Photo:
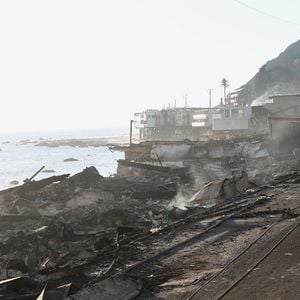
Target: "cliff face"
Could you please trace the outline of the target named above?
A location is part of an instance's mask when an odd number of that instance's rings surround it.
[[[263,103],[269,96],[277,94],[293,94],[295,93],[300,94],[300,40],[291,45],[275,59],[269,61],[261,67],[256,75],[247,83],[243,86],[237,100],[240,104],[253,103]]]

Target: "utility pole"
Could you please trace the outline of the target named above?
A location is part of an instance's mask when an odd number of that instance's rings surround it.
[[[212,89],[209,89],[209,108],[211,108],[212,102]]]
[[[134,120],[130,120],[130,147],[132,144],[132,126],[134,122]]]
[[[185,96],[185,108],[187,108],[187,96],[189,95],[185,94],[184,98]]]
[[[174,99],[174,107],[176,110],[176,99]]]

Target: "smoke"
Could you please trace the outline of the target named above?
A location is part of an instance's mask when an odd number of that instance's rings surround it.
[[[206,142],[205,146],[207,149],[207,153],[204,157],[195,159],[189,161],[185,160],[185,167],[189,162],[190,170],[190,174],[193,179],[188,185],[182,185],[177,194],[167,206],[167,209],[171,210],[177,208],[181,210],[185,210],[189,207],[198,206],[206,207],[215,205],[219,198],[213,195],[217,187],[215,182],[212,188],[208,188],[207,183],[220,180],[227,178],[230,180],[233,176],[239,177],[243,170],[247,172],[250,183],[259,186],[271,184],[274,177],[290,173],[297,162],[295,154],[299,156],[300,150],[296,151],[294,150],[300,148],[300,125],[296,123],[295,131],[293,135],[290,127],[286,128],[280,127],[275,129],[278,135],[277,141],[271,140],[266,140],[254,135],[253,138],[240,140],[234,142],[225,140],[217,146],[219,150],[218,157],[211,157],[211,153],[218,153],[213,151],[216,147],[215,143]],[[289,157],[289,161],[281,158],[277,159],[277,153],[281,151],[278,147],[278,140],[283,145],[285,152]],[[208,196],[202,196],[196,201],[191,201],[191,197],[201,190]],[[197,157],[196,151],[193,155]],[[229,199],[232,197],[224,197]]]
[[[191,203],[189,203],[189,198],[190,200],[189,194],[188,196],[186,192],[185,194],[183,187],[181,187],[177,194],[171,201],[167,206],[167,209],[170,210],[177,208],[181,210],[187,210],[187,208],[191,206]]]
[[[259,106],[269,102],[270,101],[269,97],[271,96],[278,95],[295,94],[299,94],[300,92],[300,83],[297,81],[288,83],[281,84],[277,84],[270,88],[261,95],[253,100],[251,106]]]

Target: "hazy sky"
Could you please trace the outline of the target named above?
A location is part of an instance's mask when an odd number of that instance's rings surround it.
[[[213,88],[213,102],[218,103],[221,96],[220,81],[225,76],[230,82],[230,89],[235,89],[250,79],[266,61],[275,57],[289,45],[299,39],[300,25],[285,23],[254,11],[232,0],[111,0],[83,1],[70,0],[28,1],[0,0],[0,98],[1,108],[0,131],[68,128],[122,127],[127,125],[134,112],[150,108],[160,108],[177,98],[177,105],[184,105],[184,95],[188,93],[188,104],[192,106],[205,106],[208,102],[208,89]],[[243,2],[267,13],[292,22],[299,22],[300,0],[244,0]]]

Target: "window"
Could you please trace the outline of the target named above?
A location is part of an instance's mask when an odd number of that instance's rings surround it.
[[[230,110],[228,109],[227,108],[224,112],[224,117],[226,118],[230,118]]]
[[[237,109],[232,109],[231,112],[231,117],[234,118],[238,118],[239,116],[239,110]]]

